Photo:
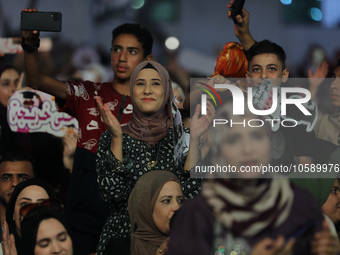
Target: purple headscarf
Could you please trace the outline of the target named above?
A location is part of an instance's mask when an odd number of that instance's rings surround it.
[[[171,82],[169,75],[167,71],[162,65],[157,62],[153,61],[143,61],[135,67],[131,75],[130,82],[130,93],[132,101],[133,107],[133,112],[131,120],[126,126],[122,128],[123,132],[136,139],[147,142],[149,144],[156,144],[164,138],[168,134],[168,129],[172,127],[172,109],[171,104],[173,97],[173,92]],[[133,89],[135,85],[135,82],[140,71],[146,67],[147,65],[151,65],[159,74],[164,87],[164,101],[161,107],[157,112],[150,114],[143,113],[137,106],[133,97]]]

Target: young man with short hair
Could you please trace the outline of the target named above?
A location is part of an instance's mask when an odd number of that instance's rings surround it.
[[[34,177],[35,176],[34,167],[34,160],[29,154],[22,152],[18,151],[14,151],[5,154],[2,158],[0,162],[0,223],[1,221],[0,230],[0,243],[2,242],[2,231],[3,223],[6,219],[6,209],[11,196],[16,185],[21,182]],[[2,249],[1,244],[0,249]]]
[[[234,31],[239,40],[244,48],[248,61],[248,70],[245,77],[250,78],[250,83],[254,88],[260,85],[266,80],[270,80],[274,86],[281,86],[281,83],[287,82],[289,76],[289,72],[285,65],[286,58],[286,54],[282,47],[275,43],[267,40],[256,42],[249,31],[249,13],[244,8],[241,14],[236,17],[238,24],[234,26]],[[274,145],[273,152],[275,158],[273,164],[281,165],[279,164],[288,165],[296,163],[301,164],[312,164],[317,142],[314,132],[307,132],[305,125],[298,125],[295,127],[280,127],[274,134]],[[228,11],[228,16],[230,16],[230,11]]]
[[[78,82],[66,82],[57,80],[42,73],[39,64],[37,48],[39,44],[39,32],[23,31],[23,44],[27,85],[54,95],[61,111],[66,112],[77,118],[79,124],[77,148],[74,159],[74,164],[65,205],[65,212],[71,227],[73,241],[76,253],[83,254],[94,253],[104,224],[109,214],[109,210],[107,205],[100,196],[97,185],[97,176],[95,167],[97,147],[100,136],[107,129],[101,118],[94,98],[99,95],[105,105],[106,102],[121,124],[127,123],[131,119],[132,108],[129,83],[131,74],[136,65],[143,61],[152,59],[151,51],[153,42],[152,34],[146,29],[137,24],[123,24],[112,31],[111,65],[114,72],[113,82],[101,83],[94,83],[90,81]],[[24,11],[36,11],[33,9],[25,9]]]
[[[248,65],[248,69],[246,73],[246,78],[252,78],[255,82],[254,86],[262,84],[263,80],[268,79],[272,79],[285,82],[288,78],[289,72],[285,65],[286,55],[283,49],[278,45],[268,40],[265,40],[254,44],[247,52]]]

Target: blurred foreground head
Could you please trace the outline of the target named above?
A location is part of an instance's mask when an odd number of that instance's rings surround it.
[[[238,43],[234,42],[230,42],[225,44],[224,48],[219,54],[216,63],[214,73],[212,77],[219,74],[227,78],[244,78],[248,67],[248,62],[245,54],[243,51],[243,47]]]

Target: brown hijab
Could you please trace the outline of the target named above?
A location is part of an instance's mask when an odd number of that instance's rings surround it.
[[[180,185],[180,181],[175,175],[168,171],[164,170],[155,170],[142,175],[137,182],[129,196],[128,203],[128,208],[131,224],[131,255],[146,255],[155,254],[157,250],[165,240],[168,237],[158,229],[155,224],[153,218],[153,212],[156,201],[161,190],[167,182],[174,181]]]
[[[136,139],[147,142],[149,144],[156,144],[164,138],[168,134],[168,129],[172,127],[172,113],[171,102],[173,98],[173,94],[171,82],[169,75],[166,69],[160,64],[154,61],[143,61],[135,67],[131,75],[130,82],[130,93],[132,101],[133,107],[133,112],[131,120],[124,128],[122,126],[123,132]],[[140,71],[146,67],[155,69],[159,74],[164,87],[164,101],[161,107],[157,112],[150,114],[143,113],[136,105],[133,96],[133,89],[135,85],[135,82]]]

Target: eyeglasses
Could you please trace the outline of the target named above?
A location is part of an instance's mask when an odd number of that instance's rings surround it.
[[[20,209],[20,216],[25,217],[28,213],[30,216],[30,212],[36,211],[37,210],[42,207],[50,209],[55,210],[62,212],[63,207],[61,203],[58,200],[54,199],[48,199],[46,200],[45,200],[40,203],[31,203],[24,206]]]

